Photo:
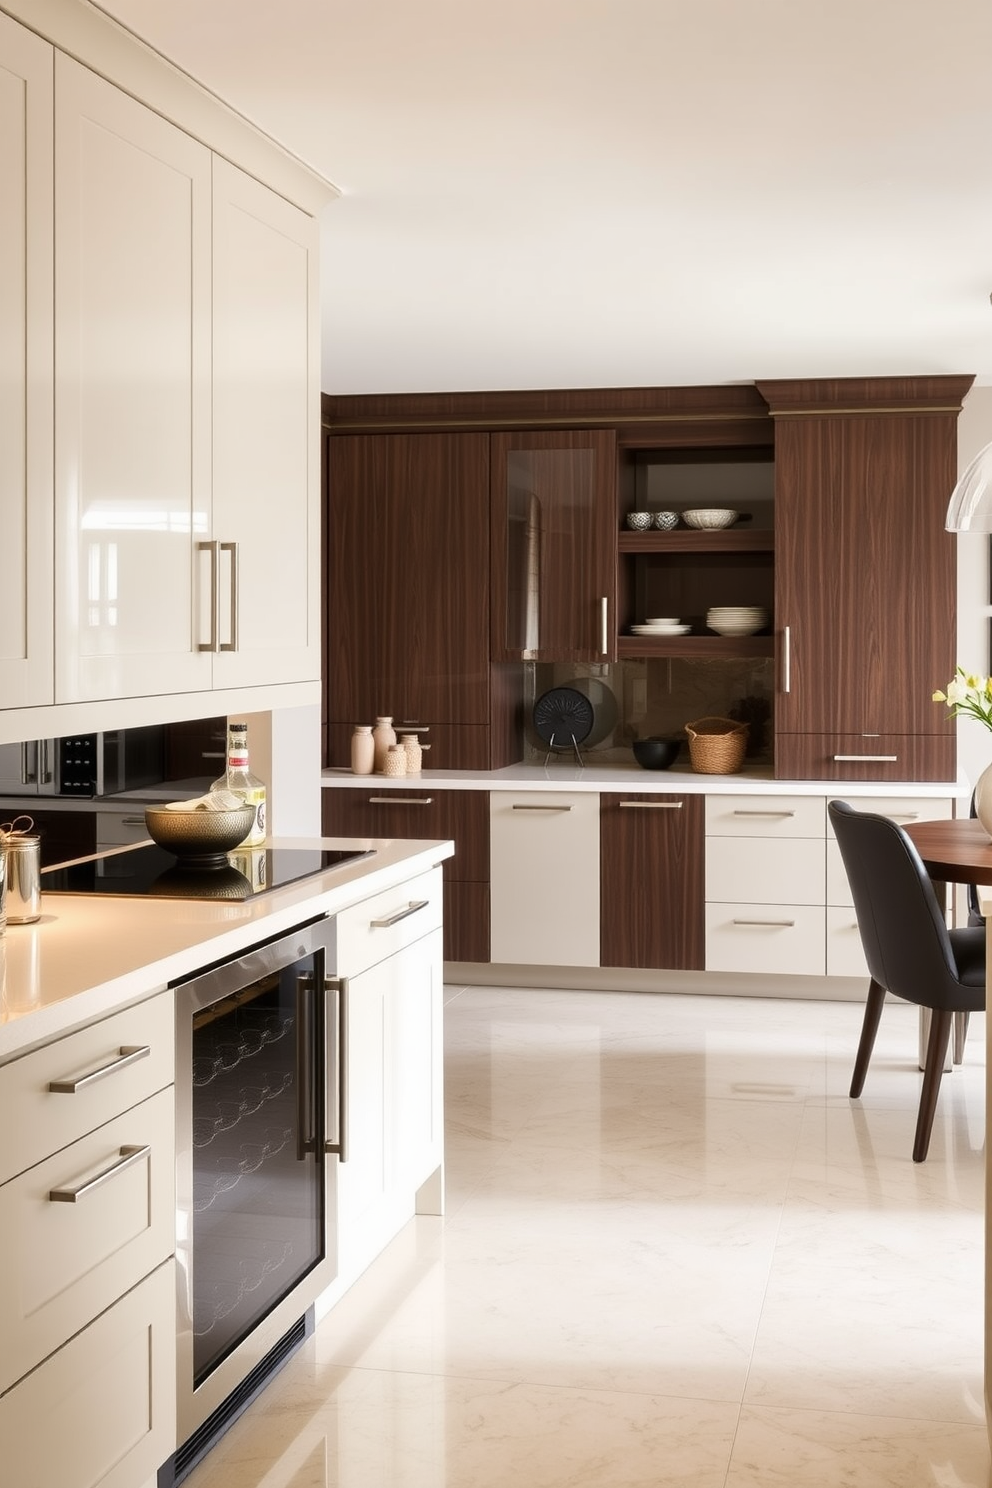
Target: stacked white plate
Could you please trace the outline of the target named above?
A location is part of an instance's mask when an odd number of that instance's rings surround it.
[[[728,636],[742,636],[755,634],[767,625],[770,617],[767,609],[757,606],[723,606],[710,608],[706,615],[706,626],[718,634]]]
[[[656,618],[647,618],[644,624],[631,625],[631,632],[636,635],[643,636],[677,636],[686,634],[692,629],[691,624],[682,624],[678,618]]]

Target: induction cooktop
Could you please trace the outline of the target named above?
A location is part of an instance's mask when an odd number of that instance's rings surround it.
[[[274,848],[242,849],[227,854],[227,863],[216,868],[184,863],[165,850],[153,844],[139,845],[120,852],[91,857],[41,871],[41,891],[56,894],[96,894],[122,897],[244,900],[374,854],[375,849]]]

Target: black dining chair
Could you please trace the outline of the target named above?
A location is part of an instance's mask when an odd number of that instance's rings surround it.
[[[844,801],[832,800],[827,807],[852,891],[860,936],[871,978],[850,1092],[853,1099],[862,1093],[886,992],[930,1011],[930,1026],[913,1154],[914,1162],[923,1162],[927,1155],[938,1095],[954,1014],[982,1011],[985,1007],[986,958],[984,930],[974,926],[950,931],[932,883],[909,836],[888,817],[856,810]]]

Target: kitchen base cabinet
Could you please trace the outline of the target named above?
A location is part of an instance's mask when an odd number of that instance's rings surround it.
[[[602,794],[600,798],[601,906],[600,961],[603,966],[698,970],[704,966],[704,797],[691,794]]]
[[[768,797],[709,796],[706,800],[706,971],[825,975],[825,799],[818,797]]]
[[[596,792],[500,791],[490,794],[491,885],[491,960],[496,963],[527,963],[536,965],[593,966],[600,965],[600,838],[599,797]]]
[[[443,864],[445,891],[444,942],[446,959],[456,961],[487,961],[489,957],[489,799],[486,791],[441,790],[412,782],[394,785],[372,776],[363,787],[330,787],[322,790],[322,833],[330,836],[440,840],[453,839],[456,853]]]
[[[3,1443],[3,1479],[15,1488],[135,1488],[151,1480],[175,1448],[176,1418],[175,1345],[175,1265],[170,1258],[0,1399],[0,1439]]]
[[[321,1301],[321,1308],[331,1305],[418,1210],[418,1192],[443,1168],[442,1049],[443,971],[441,926],[442,884],[439,868],[348,909],[337,917],[337,965],[346,1007],[344,1101],[346,1159],[340,1165],[338,1179],[338,1278]]]

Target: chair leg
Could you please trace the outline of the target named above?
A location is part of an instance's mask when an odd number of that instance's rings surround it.
[[[953,1013],[932,1008],[930,1030],[913,1153],[913,1162],[923,1162],[927,1156],[945,1058],[952,1025]]]
[[[859,1045],[850,1090],[851,1099],[859,1097],[862,1092],[886,994],[884,989],[872,978],[868,991]]]
[[[958,1012],[953,1015],[953,1063],[962,1064],[969,1024],[970,1012]]]

